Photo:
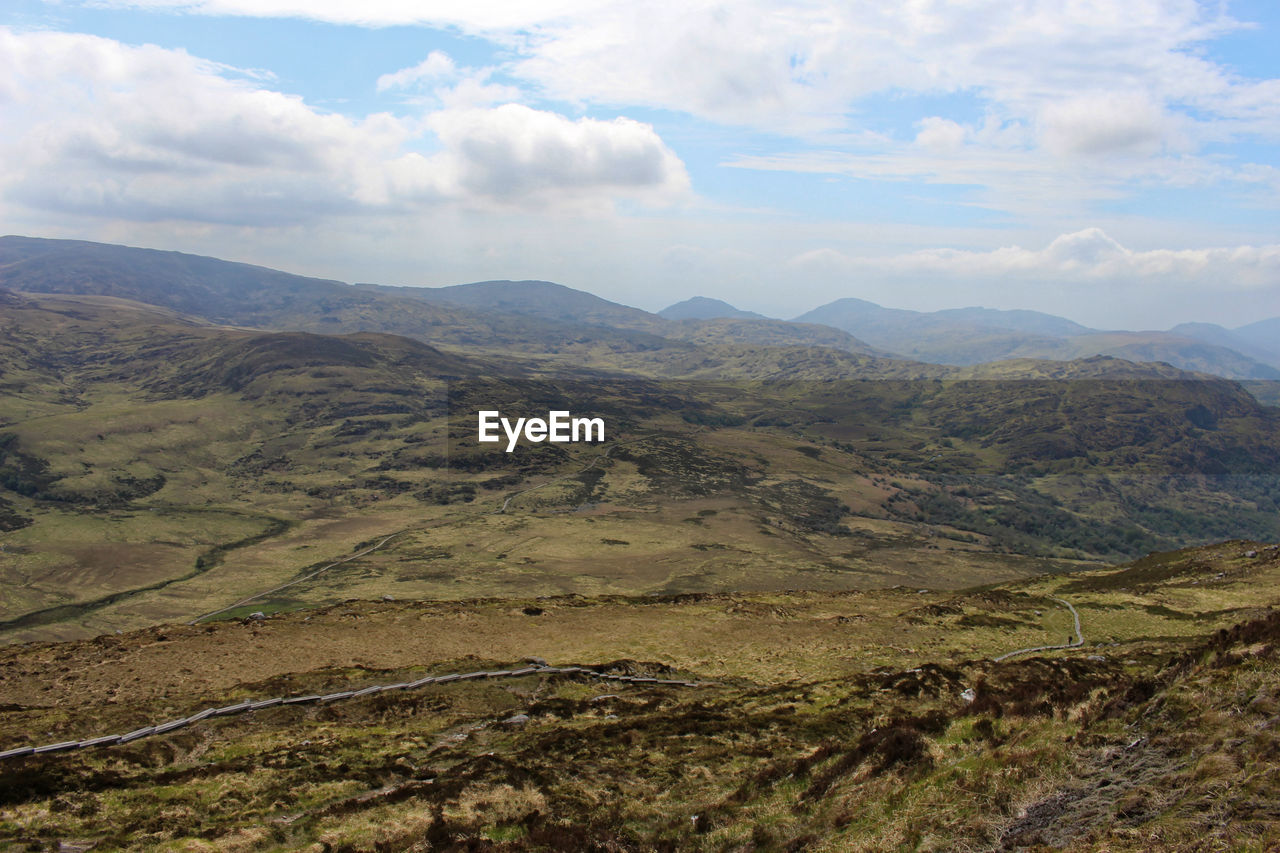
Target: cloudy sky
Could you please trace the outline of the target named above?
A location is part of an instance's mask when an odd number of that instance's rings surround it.
[[[184,250],[351,281],[432,286],[496,278],[549,279],[653,311],[693,294],[786,318],[845,295],[917,310],[974,305],[1045,310],[1100,327],[1161,328],[1192,319],[1238,325],[1280,313],[1280,8],[1271,0],[762,0],[654,2],[360,0],[6,0],[0,12],[0,231]]]

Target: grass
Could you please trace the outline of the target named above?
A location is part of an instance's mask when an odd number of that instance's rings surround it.
[[[1123,570],[1045,577],[962,592],[898,590],[535,600],[541,616],[522,612],[535,599],[452,602],[352,602],[250,622],[166,627],[76,643],[11,647],[0,655],[0,744],[34,731],[49,740],[100,734],[242,698],[307,693],[408,679],[420,674],[510,666],[528,655],[715,682],[693,690],[633,687],[562,676],[453,684],[314,707],[277,707],[102,751],[24,761],[0,788],[0,834],[15,839],[92,838],[121,849],[295,849],[318,843],[351,850],[496,844],[515,850],[589,849],[593,844],[674,849],[954,850],[1009,845],[1133,850],[1155,837],[1165,850],[1198,850],[1205,839],[1233,839],[1234,849],[1262,849],[1280,839],[1271,808],[1280,780],[1270,768],[1280,745],[1267,721],[1280,712],[1280,620],[1273,614],[1280,553],[1252,543],[1230,543],[1162,557]],[[988,657],[1064,630],[1051,595],[1065,595],[1081,608],[1087,648],[995,664]],[[1198,618],[1147,602],[1185,590],[1214,614]],[[980,616],[1004,615],[1017,625],[986,626]],[[1207,575],[1233,578],[1216,586],[1190,583]],[[502,722],[518,711],[531,717],[523,726]]]

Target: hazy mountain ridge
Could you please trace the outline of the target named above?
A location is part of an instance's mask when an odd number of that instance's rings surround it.
[[[1230,348],[1248,357],[1274,367],[1280,367],[1280,323],[1275,318],[1256,322],[1231,330],[1216,324],[1199,322],[1178,324],[1169,332],[1220,346]]]
[[[1224,329],[1219,332],[1182,326],[1170,331],[1104,331],[1087,328],[1064,318],[1032,311],[967,308],[926,312],[886,308],[864,300],[845,297],[798,316],[795,321],[826,324],[845,331],[887,353],[933,363],[965,365],[1021,358],[1066,360],[1106,355],[1146,362],[1163,361],[1180,368],[1238,379],[1280,379],[1280,357],[1268,353],[1239,333],[1248,328],[1251,341],[1267,336],[1269,320],[1231,333]],[[1240,341],[1239,349],[1226,346]]]
[[[437,288],[352,285],[200,256],[94,243],[10,236],[0,238],[0,287],[21,291],[92,294],[142,301],[214,322],[261,328],[344,334],[363,332],[399,334],[432,344],[476,353],[514,351],[567,364],[593,363],[620,368],[669,356],[682,363],[696,363],[698,352],[710,346],[723,354],[735,348],[775,350],[799,347],[829,348],[881,360],[851,365],[851,369],[883,368],[893,358],[966,366],[1002,360],[1035,359],[1070,360],[1100,354],[1147,362],[1163,361],[1188,370],[1250,380],[1280,380],[1280,370],[1264,362],[1269,333],[1280,320],[1264,320],[1233,332],[1182,327],[1181,334],[1157,332],[1100,332],[1042,312],[962,308],[929,313],[884,308],[864,300],[842,299],[788,321],[747,316],[726,302],[698,297],[664,310],[726,316],[673,320],[550,282],[481,282]],[[762,365],[762,354],[743,351],[730,360],[761,364],[761,375],[777,375],[782,367]],[[1222,345],[1238,340],[1249,355]],[[807,362],[832,362],[830,357],[815,353]]]
[[[672,345],[655,335],[631,329],[560,321],[525,313],[471,309],[455,300],[434,302],[402,294],[398,288],[355,287],[336,281],[302,277],[260,267],[193,255],[85,242],[6,237],[0,238],[0,286],[16,291],[108,295],[181,311],[218,323],[324,333],[382,332],[412,337],[428,343],[475,349],[497,346],[540,353],[596,347],[611,350],[642,349]]]

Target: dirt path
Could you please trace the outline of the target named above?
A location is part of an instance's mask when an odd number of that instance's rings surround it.
[[[262,597],[275,593],[311,579],[333,568],[370,553],[382,547],[388,542],[406,531],[398,531],[385,537],[375,544],[335,562],[327,565],[302,577],[270,589],[242,599],[226,607],[200,615],[186,624],[194,625],[204,620],[242,606]]]
[[[1043,651],[1067,649],[1081,647],[1084,643],[1079,614],[1070,603],[1063,599],[1054,597],[1053,600],[1063,605],[1071,612],[1074,622],[1075,639],[1067,644],[1041,646],[1026,648],[1008,652],[992,659],[993,661],[998,662],[1017,655]]]

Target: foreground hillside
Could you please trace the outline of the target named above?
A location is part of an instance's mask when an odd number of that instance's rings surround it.
[[[186,627],[167,626],[79,642],[11,647],[0,654],[0,749],[124,732],[242,700],[324,693],[413,680],[425,674],[509,669],[532,657],[602,672],[698,682],[693,686],[600,681],[589,674],[538,674],[445,684],[213,718],[123,745],[7,759],[0,774],[0,837],[29,849],[343,850],[1263,850],[1280,843],[1280,764],[1279,601],[1280,547],[1235,542],[1145,558],[1125,567],[953,593],[903,589],[876,592],[695,595],[644,599],[571,597],[457,602],[352,602],[312,612]],[[1065,602],[1080,615],[1082,646],[992,660],[1020,647],[1063,644],[1075,630]]]

